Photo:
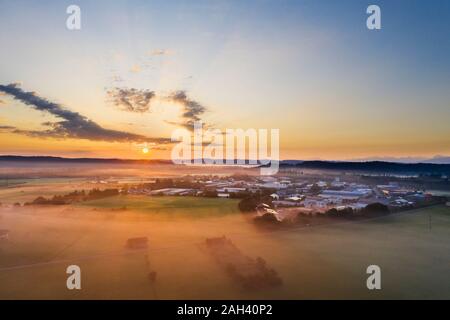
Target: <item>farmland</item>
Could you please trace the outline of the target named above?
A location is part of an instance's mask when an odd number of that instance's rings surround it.
[[[7,299],[80,299],[125,299],[226,298],[230,299],[251,298],[317,298],[321,299],[334,298],[449,298],[448,273],[450,242],[450,209],[442,205],[400,213],[370,221],[268,232],[258,229],[243,215],[238,212],[234,200],[225,199],[119,196],[114,198],[91,201],[75,205],[34,208],[3,208],[0,213],[0,226],[10,230],[10,242],[0,244],[0,298]],[[207,237],[216,237],[226,235],[246,256],[264,258],[283,280],[283,286],[247,292],[231,281],[210,257],[199,249]],[[365,285],[366,266],[377,263],[382,269],[382,290],[375,292],[368,291]],[[82,272],[82,290],[67,291],[65,268],[71,264],[80,265]],[[129,237],[148,236],[149,249],[135,251],[125,249],[125,243]],[[157,281],[153,284],[148,282],[147,273],[151,270],[157,272]],[[125,206],[127,210],[116,210]]]

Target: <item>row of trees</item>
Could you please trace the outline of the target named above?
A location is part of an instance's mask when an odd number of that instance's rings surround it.
[[[349,207],[339,210],[335,208],[330,209],[323,213],[315,212],[317,213],[307,213],[301,212],[297,214],[296,218],[289,220],[284,220],[280,221],[271,213],[266,213],[261,216],[255,217],[254,222],[260,225],[271,226],[284,226],[289,227],[299,225],[305,225],[329,223],[329,220],[323,220],[323,218],[331,218],[339,220],[367,219],[389,214],[390,212],[389,208],[385,205],[380,203],[374,203],[367,205],[364,209],[355,210]]]
[[[388,206],[380,203],[372,203],[361,209],[355,210],[350,207],[347,207],[339,210],[335,208],[330,209],[323,214],[323,215],[327,217],[340,218],[349,218],[349,219],[357,217],[363,217],[368,218],[378,216],[385,215],[390,213]],[[319,217],[322,214],[318,214]]]
[[[55,195],[51,198],[47,198],[40,196],[35,199],[31,202],[24,203],[26,205],[62,205],[69,204],[75,202],[94,200],[108,197],[115,196],[119,194],[119,189],[108,189],[102,190],[95,188],[86,193],[85,190],[78,191],[76,190],[67,194],[63,195]]]
[[[272,204],[272,198],[270,195],[276,190],[270,189],[261,189],[254,193],[249,193],[245,195],[239,203],[238,206],[241,212],[252,212],[256,210],[258,206],[262,204],[263,203],[270,205]]]

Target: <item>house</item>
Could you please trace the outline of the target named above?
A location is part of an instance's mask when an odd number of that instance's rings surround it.
[[[298,202],[304,199],[304,197],[303,196],[299,196],[296,195],[288,197],[287,196],[286,200]]]
[[[223,188],[217,189],[217,192],[220,193],[234,193],[245,192],[246,190],[246,188],[234,187],[227,187]]]
[[[391,206],[400,207],[411,205],[413,205],[413,202],[405,200],[405,199],[402,198],[398,198],[396,199],[390,203]]]
[[[4,229],[0,229],[0,241],[8,241],[9,239],[9,230]]]
[[[348,200],[356,200],[362,197],[366,196],[370,194],[371,190],[367,190],[362,190],[347,191],[341,190],[325,190],[321,192],[320,197],[327,198],[345,199]]]
[[[151,191],[150,194],[151,195],[165,195],[170,196],[181,195],[185,195],[190,193],[194,191],[192,189],[178,188],[163,188],[165,189],[160,189]]]
[[[276,200],[272,202],[272,204],[278,207],[294,207],[299,205],[299,203],[295,201],[280,200]]]
[[[219,193],[216,195],[220,198],[230,198],[230,194],[228,193]]]
[[[329,202],[325,199],[318,197],[307,197],[303,202],[305,208],[323,208],[327,207],[328,203]]]
[[[268,183],[259,184],[260,187],[264,188],[275,189],[279,190],[280,189],[285,189],[289,186],[288,185],[277,182],[266,182]]]

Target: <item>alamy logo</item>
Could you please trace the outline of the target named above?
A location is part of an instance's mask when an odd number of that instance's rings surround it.
[[[373,290],[375,289],[380,290],[381,288],[381,269],[379,266],[375,265],[371,265],[367,267],[366,272],[368,274],[370,274],[366,282],[366,285],[369,290]]]
[[[368,29],[371,30],[380,30],[381,28],[381,10],[379,6],[377,5],[371,5],[367,7],[366,13],[371,15],[367,18],[366,24]]]
[[[261,165],[261,175],[272,175],[278,173],[279,163],[279,129],[270,129],[270,140],[268,140],[269,129],[227,129],[223,132],[218,129],[209,129],[203,130],[203,126],[201,121],[195,121],[193,132],[181,128],[176,130],[172,133],[171,140],[179,143],[172,148],[171,158],[174,164],[180,164],[241,165]],[[269,152],[269,141],[270,143],[270,155]]]
[[[67,289],[72,290],[76,289],[79,290],[81,289],[81,270],[79,266],[75,265],[71,265],[67,267],[66,272],[66,273],[71,275],[67,278],[66,284],[67,288]]]
[[[66,22],[66,26],[68,30],[80,30],[81,28],[81,10],[79,6],[75,5],[71,5],[67,7],[66,12],[66,13],[70,15],[68,16]]]

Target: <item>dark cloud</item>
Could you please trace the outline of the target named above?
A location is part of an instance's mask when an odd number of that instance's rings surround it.
[[[169,101],[182,107],[182,115],[183,121],[179,122],[171,122],[167,121],[167,123],[184,127],[190,130],[193,130],[194,122],[201,120],[200,116],[206,111],[206,107],[205,107],[196,101],[189,98],[184,90],[176,91],[167,96],[156,96],[155,91],[145,90],[140,90],[133,88],[119,88],[115,87],[106,92],[116,106],[119,106],[122,110],[141,113],[149,111],[152,99],[156,98]]]
[[[0,125],[0,130],[11,130],[15,129],[15,127],[6,125]]]
[[[149,111],[150,105],[151,100],[155,97],[155,92],[148,90],[143,90],[132,88],[120,88],[116,87],[109,90],[107,92],[108,97],[111,99],[112,103],[123,110],[133,112],[141,113]]]
[[[188,98],[185,91],[176,91],[167,97],[168,100],[177,104],[181,105],[183,109],[183,113],[182,116],[184,121],[180,123],[172,123],[175,124],[180,125],[190,130],[193,130],[194,122],[197,121],[201,121],[200,116],[207,110],[204,106],[197,102]]]
[[[25,135],[36,137],[72,138],[94,140],[117,142],[143,142],[166,143],[170,143],[170,139],[166,138],[153,138],[128,132],[108,129],[102,127],[95,122],[78,113],[63,108],[60,104],[52,102],[39,96],[33,92],[28,92],[24,91],[16,84],[10,84],[8,85],[0,85],[0,91],[9,95],[27,105],[37,110],[47,112],[63,120],[61,121],[44,123],[43,125],[48,127],[48,129],[39,131],[35,130],[25,130],[14,128],[10,128],[12,132]]]

